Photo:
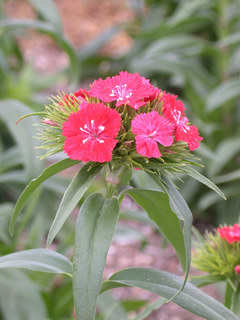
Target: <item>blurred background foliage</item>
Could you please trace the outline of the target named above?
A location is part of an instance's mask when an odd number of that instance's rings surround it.
[[[31,138],[37,134],[32,124],[39,121],[35,118],[29,118],[15,127],[15,123],[21,115],[35,111],[40,111],[48,101],[46,97],[57,93],[57,87],[67,93],[76,91],[82,86],[87,88],[87,84],[100,77],[112,76],[122,70],[137,72],[150,79],[152,83],[162,89],[178,95],[184,102],[191,122],[197,126],[204,139],[196,153],[202,160],[204,167],[201,172],[220,187],[228,198],[225,202],[217,195],[195,180],[184,177],[185,183],[176,181],[183,195],[193,212],[196,225],[216,225],[222,223],[233,223],[239,220],[240,204],[240,125],[240,0],[127,0],[122,4],[130,13],[128,20],[120,21],[102,31],[93,39],[80,46],[73,45],[66,35],[58,7],[60,1],[44,0],[28,0],[35,14],[33,19],[15,18],[8,16],[6,6],[20,1],[0,0],[0,252],[0,256],[17,250],[44,247],[47,233],[60,199],[73,173],[51,178],[31,200],[19,220],[14,237],[9,237],[8,225],[14,204],[29,180],[37,176],[46,165],[63,157],[63,155],[49,159],[47,163],[36,158],[40,153],[37,140]],[[18,271],[9,273],[0,271],[0,286],[5,289],[0,291],[0,319],[32,319],[32,314],[36,315],[34,319],[69,319],[73,306],[70,280],[55,277]],[[19,40],[28,37],[30,30],[52,39],[66,59],[62,67],[43,73],[36,70],[33,61],[28,60]],[[111,296],[104,294],[99,302],[99,319],[125,319],[127,311],[139,308],[145,302],[141,301],[120,304],[113,301]],[[73,241],[74,220],[69,220],[58,237],[55,246],[59,252],[71,257]],[[124,33],[130,44],[126,47],[121,46],[112,54],[104,50],[106,44],[111,43],[119,33]],[[137,229],[131,228],[126,229],[120,226],[115,237],[127,236],[140,239],[144,245],[145,239]],[[138,213],[124,210],[121,218],[140,220],[151,224],[142,211]],[[134,183],[141,185],[151,184],[142,173],[134,173]],[[28,304],[27,289],[31,295],[33,303]],[[33,313],[36,303],[40,314]],[[11,294],[12,298],[11,302],[6,298]],[[9,289],[14,282],[14,290]],[[99,189],[98,181],[95,189]]]

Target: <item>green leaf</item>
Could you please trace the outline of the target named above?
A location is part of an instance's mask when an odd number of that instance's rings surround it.
[[[103,292],[117,287],[126,286],[136,287],[144,289],[166,298],[169,299],[176,294],[181,286],[182,282],[181,278],[170,273],[154,269],[146,268],[134,268],[130,269],[126,269],[114,274],[111,278],[103,283],[101,291]],[[217,301],[202,291],[191,284],[187,283],[182,292],[173,299],[174,302],[185,309],[207,320],[236,320],[238,319],[232,312]]]
[[[212,182],[208,179],[202,175],[197,171],[192,168],[190,168],[190,169],[186,171],[188,175],[192,177],[200,182],[204,184],[210,188],[214,191],[220,196],[224,199],[226,200],[226,198],[222,191]]]
[[[91,194],[83,204],[80,210],[76,225],[75,248],[73,262],[73,291],[75,307],[78,320],[92,320],[94,317],[98,295],[100,290],[103,271],[105,266],[107,255],[118,219],[119,213],[119,204],[117,198],[105,199],[101,194]]]
[[[101,170],[102,166],[98,164],[87,163],[87,164],[83,166],[75,176],[65,192],[49,232],[47,242],[47,247],[49,247],[56,235],[59,231],[69,216],[89,187],[96,176],[99,172]]]
[[[105,30],[90,42],[85,45],[78,53],[79,58],[83,60],[94,54],[107,42],[114,36],[122,30],[122,25],[115,25],[107,29],[103,29]]]
[[[225,277],[221,276],[206,275],[204,276],[194,276],[190,277],[190,282],[194,285],[198,287],[202,287],[208,285],[223,281],[225,281]]]
[[[159,184],[160,188],[163,188],[168,195],[169,196],[170,206],[172,210],[183,223],[183,232],[185,251],[185,278],[182,286],[180,292],[184,287],[189,273],[191,258],[191,241],[192,219],[192,214],[186,202],[182,196],[178,191],[174,185],[166,178],[163,179],[164,185],[155,174],[150,174],[153,180]]]
[[[58,10],[55,4],[52,0],[40,0],[42,1],[34,0],[29,0],[30,2],[38,12],[42,18],[51,23],[55,30],[59,35],[61,35],[63,31],[62,29],[62,25],[61,20],[59,15]]]
[[[163,305],[164,305],[167,300],[167,299],[164,298],[160,298],[155,301],[147,306],[138,316],[133,319],[136,320],[143,320],[147,318],[152,312],[153,311],[158,309]]]
[[[240,179],[240,169],[238,169],[234,171],[220,176],[214,178],[215,183],[221,184],[222,183],[226,183],[234,181]]]
[[[20,268],[37,271],[43,272],[54,273],[62,273],[67,275],[72,276],[72,263],[64,256],[56,252],[50,250],[44,249],[31,249],[33,250],[28,250],[17,252],[7,255],[0,257],[0,269],[11,268]]]
[[[231,309],[239,318],[240,314],[240,303],[239,305],[240,297],[240,285],[238,285],[237,291],[233,294],[232,299]]]
[[[38,118],[33,117],[23,124],[16,125],[17,120],[24,114],[29,113],[32,111],[30,108],[21,102],[14,100],[0,100],[0,117],[4,121],[19,147],[19,149],[22,155],[23,162],[26,172],[27,178],[31,178],[42,171],[45,162],[35,159],[41,154],[40,150],[35,148],[35,147],[39,146],[39,142],[35,139],[31,138],[36,134],[36,129],[33,128],[33,124],[38,122]]]
[[[5,203],[7,202],[0,204],[0,240],[6,244],[10,244],[12,240],[8,232],[8,227],[9,223],[13,208],[13,204],[11,203]]]
[[[18,149],[17,145],[6,150],[0,157],[0,173],[1,173],[10,169],[17,166],[21,165],[23,162],[22,155],[19,148]]]
[[[31,280],[24,274],[19,270],[15,270],[12,269],[8,270],[1,270],[0,275],[0,306],[1,314],[4,320],[32,320],[34,317],[34,320],[39,320],[48,319],[47,311],[40,293],[39,286]]]
[[[0,22],[1,33],[2,32],[13,29],[29,28],[33,28],[51,37],[67,54],[69,58],[71,65],[71,72],[72,80],[73,84],[76,84],[78,80],[81,69],[77,54],[77,52],[66,37],[62,33],[60,37],[53,26],[46,22],[37,21],[33,20],[13,19],[5,19]]]
[[[186,255],[183,234],[179,220],[175,213],[171,209],[169,203],[169,199],[166,193],[154,190],[138,189],[133,189],[125,190],[125,193],[128,193],[139,205],[145,209],[149,216],[157,225],[161,231],[176,250],[178,256],[184,271],[186,268]]]
[[[128,320],[127,314],[122,305],[120,301],[115,300],[110,293],[106,292],[105,292],[98,297],[98,301],[97,305],[99,310],[100,310],[101,319],[104,320]]]
[[[239,91],[240,83],[240,79],[238,78],[234,78],[228,80],[221,84],[208,95],[206,102],[206,111],[211,112],[222,106],[228,101],[232,99],[236,98],[240,96],[240,89]]]
[[[73,160],[67,158],[67,159],[62,160],[50,166],[43,171],[41,175],[40,175],[36,178],[30,181],[30,182],[24,190],[20,196],[16,204],[12,217],[10,224],[10,232],[12,235],[14,228],[15,224],[19,214],[26,204],[29,199],[37,188],[46,180],[57,173],[62,171],[78,163],[79,163],[79,161]]]
[[[211,161],[208,166],[207,169],[209,176],[213,176],[218,174],[229,162],[229,161],[239,153],[240,149],[240,137],[236,137],[232,136],[233,137],[224,140],[218,145],[215,151],[215,160]]]

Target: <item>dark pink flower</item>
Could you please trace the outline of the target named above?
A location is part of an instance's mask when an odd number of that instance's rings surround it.
[[[86,162],[88,161],[101,162],[109,162],[112,158],[112,152],[117,142],[115,138],[120,130],[121,122],[121,116],[117,111],[107,108],[103,103],[93,104],[89,103],[77,112],[70,115],[68,119],[63,125],[63,134],[66,138],[64,144],[64,151],[68,154],[69,158]]]
[[[64,102],[69,106],[69,102],[73,103],[77,101],[78,103],[80,100],[81,104],[82,102],[86,102],[86,98],[89,97],[88,92],[88,91],[84,89],[80,89],[80,90],[76,92],[72,95],[67,95],[66,93],[63,97]],[[63,103],[61,102],[58,104],[61,106],[63,106]]]
[[[80,100],[81,101],[86,101],[86,98],[90,97],[89,96],[89,94],[87,90],[85,89],[80,89],[80,90],[74,93],[74,96]]]
[[[89,94],[90,96],[95,97],[105,102],[117,101],[116,106],[127,104],[136,110],[147,102],[142,100],[145,98],[148,98],[156,93],[156,89],[149,82],[149,80],[142,77],[137,73],[133,74],[121,71],[119,75],[112,77],[113,78],[107,77],[104,81],[100,78],[99,80],[95,80],[91,87]]]
[[[199,135],[197,127],[188,124],[189,121],[187,117],[186,118],[184,112],[185,108],[181,100],[177,100],[177,96],[164,93],[162,98],[163,102],[162,110],[165,117],[167,119],[173,124],[175,125],[175,135],[176,141],[183,141],[187,143],[190,151],[192,151],[199,147],[200,143],[198,142],[204,139]]]
[[[138,153],[149,158],[151,157],[158,158],[162,156],[159,150],[158,143],[165,146],[170,146],[173,142],[173,134],[174,126],[166,119],[158,114],[158,113],[154,111],[148,114],[144,113],[136,116],[132,121],[132,131],[136,136],[136,148]]]
[[[222,239],[226,239],[228,243],[232,244],[234,242],[239,242],[240,240],[240,226],[238,224],[234,224],[233,227],[227,226],[228,227],[217,228],[217,230],[219,233]]]

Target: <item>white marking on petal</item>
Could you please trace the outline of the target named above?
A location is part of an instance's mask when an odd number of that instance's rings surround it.
[[[155,136],[154,135],[158,132],[156,130],[150,134],[149,137]]]
[[[89,137],[83,140],[83,144],[85,144],[89,139]]]

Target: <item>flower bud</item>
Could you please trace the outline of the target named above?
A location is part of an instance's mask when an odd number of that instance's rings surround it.
[[[59,126],[51,120],[47,118],[46,117],[43,121],[43,123],[48,124],[46,125],[56,126],[54,127]]]
[[[236,275],[240,276],[240,265],[236,265],[234,269]]]

